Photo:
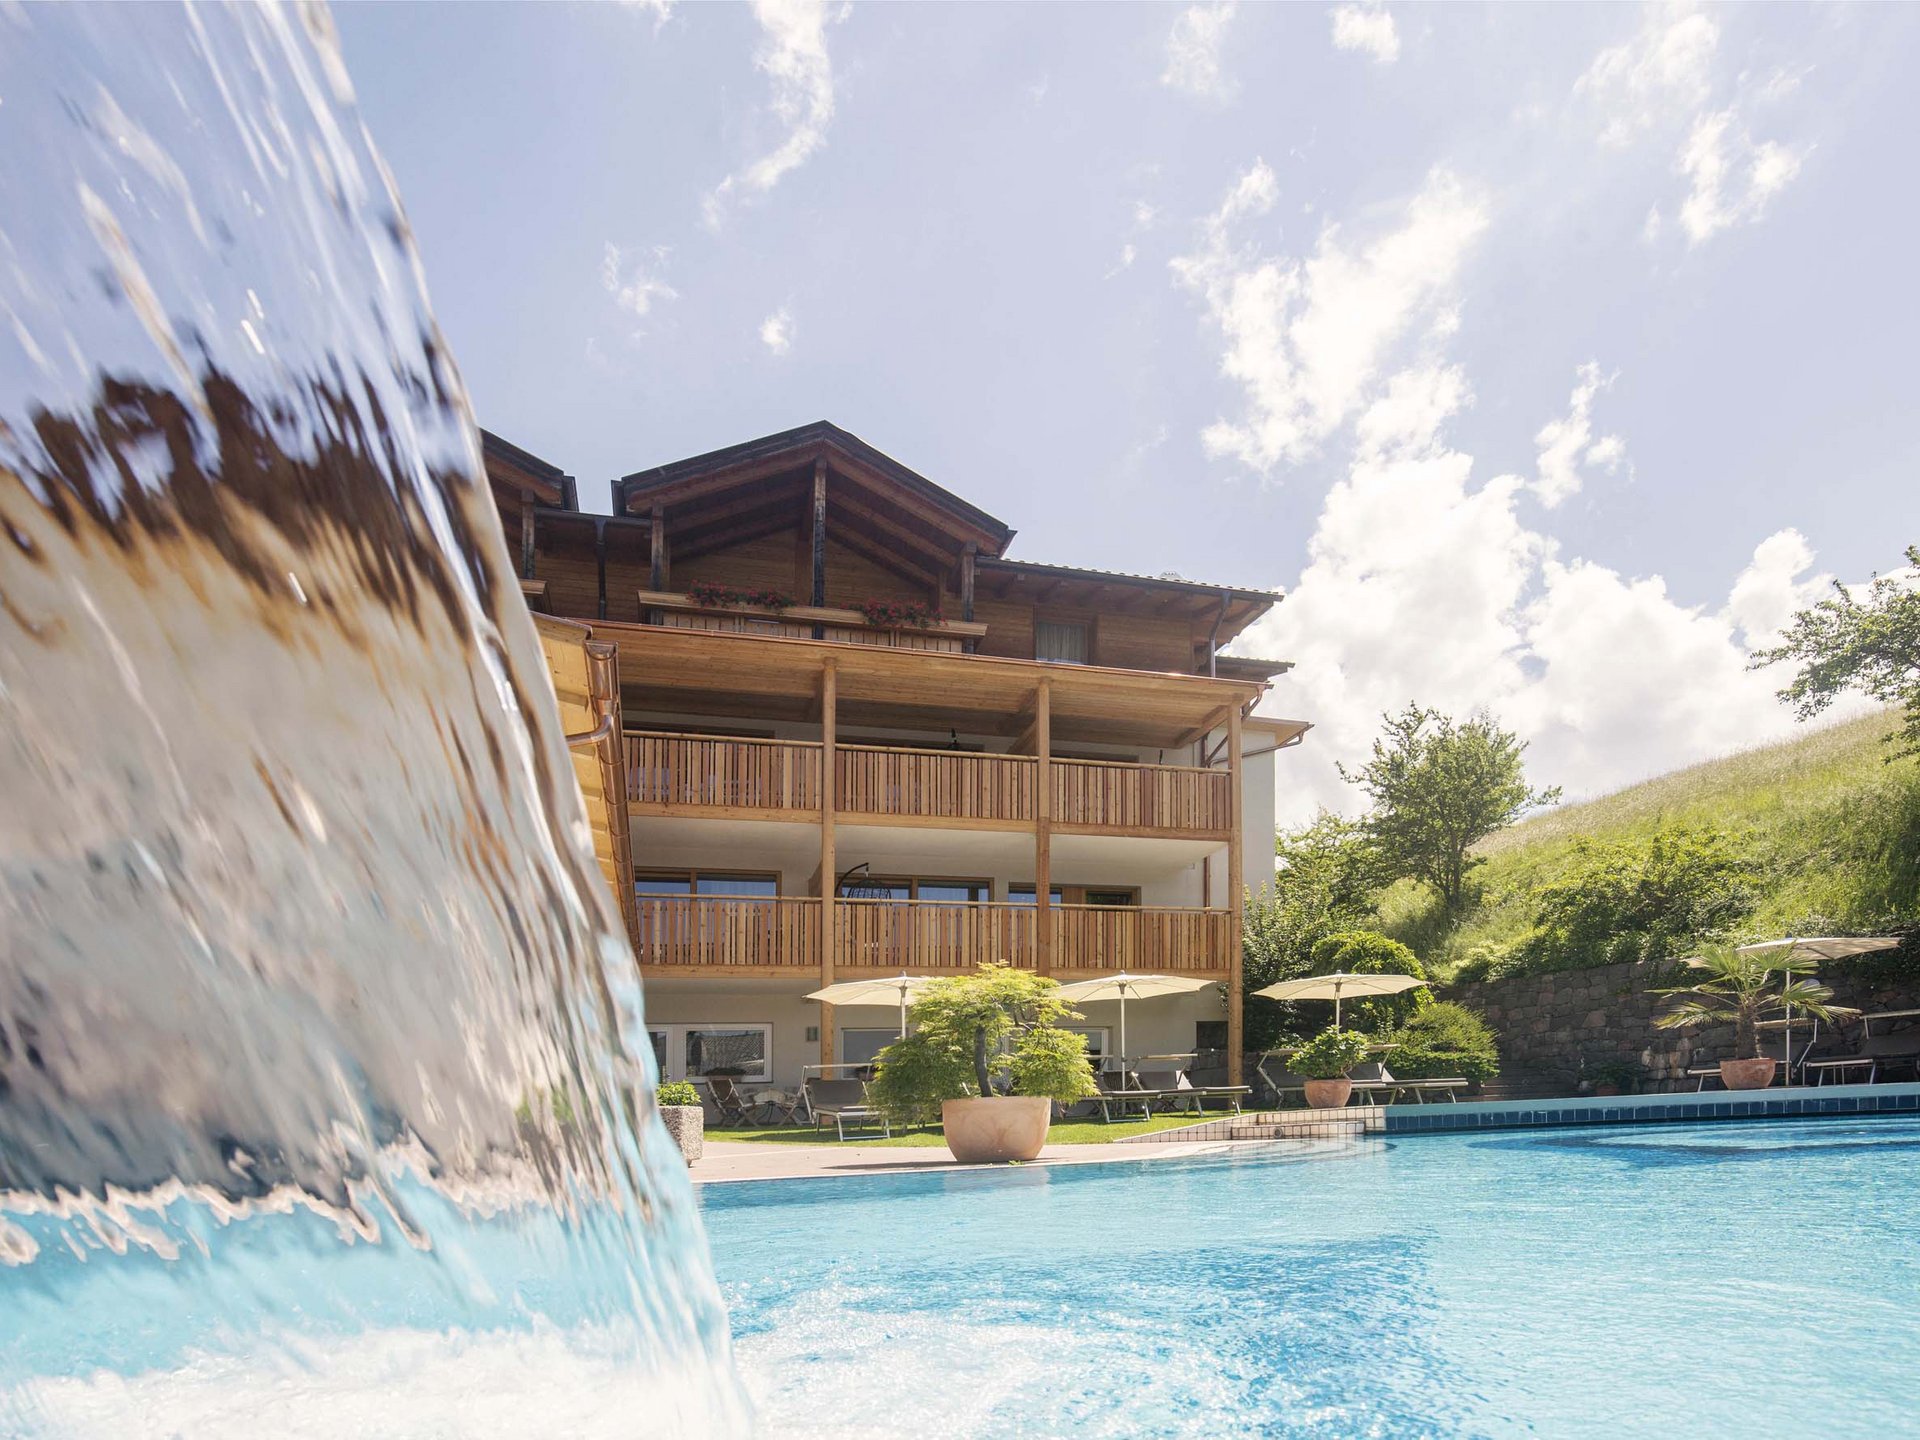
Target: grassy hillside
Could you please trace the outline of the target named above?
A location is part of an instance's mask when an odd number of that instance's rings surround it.
[[[1898,727],[1890,711],[1814,730],[1784,742],[1690,767],[1594,800],[1555,809],[1488,840],[1482,849],[1488,863],[1476,872],[1480,897],[1455,926],[1446,924],[1419,888],[1402,882],[1381,903],[1381,928],[1414,948],[1443,978],[1470,956],[1495,952],[1525,936],[1535,918],[1538,890],[1565,872],[1579,839],[1642,842],[1664,826],[1713,827],[1731,835],[1759,864],[1758,906],[1742,927],[1754,936],[1882,926],[1920,920],[1920,764],[1911,758],[1888,764],[1882,738]]]

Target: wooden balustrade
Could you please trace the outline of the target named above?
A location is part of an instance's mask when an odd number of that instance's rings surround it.
[[[820,805],[821,749],[819,743],[680,735],[651,732],[627,732],[627,799],[635,805],[817,811]]]
[[[1232,940],[1232,915],[1226,910],[1061,905],[1054,907],[1054,969],[1061,971],[1125,971],[1142,974],[1227,974]]]
[[[1036,962],[1034,906],[1003,903],[945,903],[843,898],[836,902],[836,970],[855,969],[901,972],[970,971],[982,963],[1005,961],[1023,969],[1033,969]]]
[[[820,901],[816,898],[767,898],[668,896],[638,896],[634,940],[637,959],[642,966],[693,967],[743,967],[800,971],[819,969]]]
[[[643,590],[638,593],[639,607],[650,623],[673,629],[800,639],[822,639],[831,642],[959,654],[975,646],[986,631],[985,624],[947,619],[931,626],[888,627],[871,625],[859,610],[794,604],[777,610],[754,605],[703,606],[687,595]]]
[[[836,747],[837,810],[851,814],[1022,822],[1034,819],[1037,763],[1029,756],[847,745]]]
[[[1050,766],[1053,779],[1053,822],[1057,824],[1220,834],[1231,825],[1232,777],[1227,770],[1129,763],[1054,759]]]

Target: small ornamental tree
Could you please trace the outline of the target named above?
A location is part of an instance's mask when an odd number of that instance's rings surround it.
[[[1693,984],[1656,990],[1655,994],[1676,997],[1673,1006],[1653,1020],[1661,1028],[1732,1022],[1735,1028],[1735,1060],[1758,1058],[1757,1026],[1762,1019],[1801,1013],[1829,1023],[1856,1011],[1830,1004],[1832,993],[1828,987],[1806,978],[1814,966],[1810,960],[1760,953],[1743,954],[1729,944],[1714,944],[1686,963],[1704,975]],[[1776,977],[1785,977],[1786,984],[1777,983]]]
[[[1326,1080],[1344,1078],[1348,1070],[1365,1059],[1369,1043],[1365,1036],[1353,1030],[1329,1028],[1314,1037],[1288,1058],[1287,1065],[1290,1072],[1310,1080]]]
[[[927,1123],[938,1117],[943,1101],[996,1094],[998,1079],[1010,1093],[1069,1103],[1098,1093],[1082,1035],[1060,1028],[1058,1021],[1079,1018],[1058,995],[1057,982],[1004,964],[989,964],[972,976],[937,979],[908,1010],[911,1033],[881,1050],[869,1092],[873,1103],[899,1122]]]

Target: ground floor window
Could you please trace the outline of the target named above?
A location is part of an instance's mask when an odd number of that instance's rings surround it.
[[[881,1049],[898,1039],[898,1025],[888,1028],[843,1028],[840,1032],[840,1058],[844,1066],[864,1066],[874,1061]]]
[[[777,874],[753,872],[679,870],[637,872],[634,879],[635,894],[640,897],[702,896],[718,897],[777,898],[779,894],[779,878]]]
[[[1109,1027],[1097,1027],[1074,1025],[1061,1027],[1070,1032],[1084,1036],[1086,1040],[1089,1063],[1097,1073],[1104,1068],[1108,1052]]]
[[[1085,905],[1112,908],[1134,907],[1139,905],[1139,889],[1131,887],[1054,885],[1050,887],[1050,904]],[[1009,885],[1008,897],[1009,903],[1030,905],[1035,903],[1036,887],[1031,883]]]
[[[712,1076],[723,1076],[762,1083],[771,1080],[771,1024],[739,1024],[688,1024],[651,1027],[649,1032],[660,1077],[664,1080],[692,1080]]]

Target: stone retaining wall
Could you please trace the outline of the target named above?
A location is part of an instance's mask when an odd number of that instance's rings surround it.
[[[1691,972],[1665,961],[1624,963],[1583,970],[1528,975],[1448,986],[1439,996],[1481,1012],[1498,1036],[1503,1081],[1531,1081],[1571,1087],[1585,1071],[1610,1062],[1627,1061],[1644,1069],[1643,1087],[1679,1086],[1688,1067],[1712,1064],[1733,1054],[1732,1025],[1679,1030],[1656,1030],[1651,1019],[1667,1002],[1651,992],[1658,987],[1684,983]],[[1920,985],[1911,980],[1873,983],[1839,965],[1829,965],[1818,977],[1834,990],[1836,1002],[1869,1011],[1920,1007]]]

